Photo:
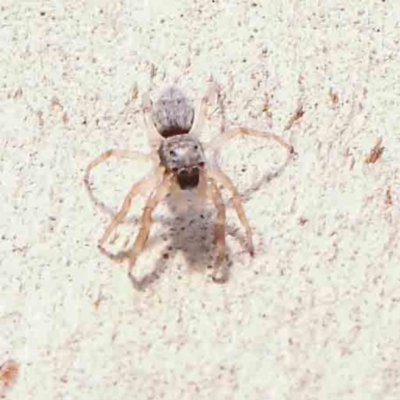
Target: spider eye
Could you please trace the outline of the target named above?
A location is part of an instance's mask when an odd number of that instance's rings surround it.
[[[176,156],[176,152],[174,150],[170,150],[169,153],[171,156]]]
[[[198,145],[195,145],[194,148],[194,150],[198,150]]]
[[[198,163],[199,168],[200,167],[204,167],[205,165],[206,164],[202,161]]]
[[[177,167],[173,167],[172,170],[173,173],[177,173],[178,172],[178,168]]]

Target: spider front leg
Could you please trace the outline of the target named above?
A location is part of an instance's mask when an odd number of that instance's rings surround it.
[[[140,153],[135,151],[124,150],[114,149],[110,149],[94,159],[89,164],[86,168],[84,178],[84,182],[87,188],[90,189],[89,176],[92,169],[97,166],[101,163],[104,162],[111,157],[123,158],[128,159],[135,161],[147,162],[153,159],[152,155]]]
[[[91,188],[90,179],[90,174],[93,168],[104,162],[108,159],[112,157],[128,159],[135,161],[148,162],[152,160],[154,156],[147,154],[145,154],[133,151],[121,150],[116,149],[112,149],[103,153],[92,161],[89,164],[86,168],[84,178],[84,183],[87,190],[90,198],[93,203],[107,213],[112,215],[112,211],[111,211],[95,197]]]
[[[169,174],[164,176],[163,181],[160,186],[156,189],[155,193],[150,196],[145,206],[142,216],[141,220],[141,224],[139,232],[131,249],[126,252],[126,255],[129,259],[129,276],[131,273],[131,271],[135,264],[137,258],[139,254],[144,248],[148,239],[150,231],[151,226],[153,222],[152,217],[152,213],[158,205],[166,196],[170,192],[173,175]]]
[[[217,168],[210,168],[208,171],[209,176],[231,192],[233,205],[240,221],[245,230],[248,247],[250,255],[254,257],[254,248],[252,236],[252,231],[241,202],[238,191],[236,187],[233,183],[230,178]]]
[[[245,128],[237,128],[235,129],[229,130],[221,134],[215,139],[211,142],[205,145],[205,149],[210,150],[214,150],[219,147],[226,143],[232,139],[241,136],[246,136],[267,139],[271,139],[275,141],[285,148],[288,154],[288,159],[290,159],[295,153],[293,146],[277,135],[273,133],[269,133],[258,131],[253,129]]]
[[[226,241],[225,236],[226,211],[220,191],[217,186],[214,182],[210,181],[208,184],[207,193],[211,199],[215,207],[217,212],[217,216],[214,228],[214,243],[217,249],[217,256],[215,266],[215,271],[216,273],[223,262],[225,258]]]
[[[98,246],[99,250],[104,254],[110,258],[116,261],[121,261],[126,258],[126,252],[121,252],[115,255],[110,253],[104,248],[104,244],[111,234],[124,219],[129,211],[132,201],[136,196],[143,192],[152,188],[157,182],[161,174],[164,169],[160,167],[154,171],[146,176],[138,182],[135,183],[125,198],[123,203],[119,211],[116,216],[115,216],[99,241]]]

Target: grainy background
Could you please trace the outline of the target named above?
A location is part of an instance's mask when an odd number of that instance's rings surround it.
[[[0,152],[1,156],[0,329],[0,362],[13,357],[21,366],[19,379],[7,393],[8,399],[275,399],[400,399],[400,324],[399,179],[400,27],[395,2],[372,0],[317,2],[302,0],[270,1],[54,1],[2,0],[0,7]],[[205,92],[210,74],[222,87],[224,109],[213,103],[203,140],[219,134],[224,127],[241,125],[273,131],[293,142],[300,156],[273,179],[265,179],[277,169],[284,156],[274,143],[239,140],[224,148],[219,163],[233,177],[244,197],[247,215],[254,230],[256,257],[251,260],[243,243],[243,232],[231,208],[228,212],[229,280],[221,286],[210,280],[213,254],[209,233],[214,213],[212,208],[175,218],[165,206],[158,210],[149,248],[139,259],[135,276],[144,278],[143,290],[135,290],[126,276],[126,266],[116,266],[97,251],[96,244],[110,218],[92,205],[82,183],[84,168],[93,157],[110,148],[148,150],[140,112],[140,98],[147,89],[156,98],[160,88],[175,81],[196,101]],[[117,209],[131,183],[146,172],[146,165],[113,160],[93,172],[94,193],[112,209]],[[378,137],[383,137],[384,155],[374,164],[363,163]],[[300,104],[306,113],[290,130],[284,130],[286,122]],[[117,244],[136,232],[136,224],[122,226]],[[140,216],[140,201],[131,213]]]

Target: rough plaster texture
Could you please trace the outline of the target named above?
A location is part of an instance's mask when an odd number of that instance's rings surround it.
[[[7,393],[8,399],[330,399],[400,399],[400,256],[398,243],[400,188],[399,181],[400,31],[397,2],[372,0],[316,2],[303,0],[271,1],[54,1],[2,0],[0,6],[0,145],[1,162],[0,323],[0,362],[15,358],[21,367],[17,382]],[[244,194],[245,208],[254,232],[257,256],[251,260],[243,243],[243,232],[231,207],[228,211],[229,280],[221,286],[210,280],[213,251],[209,235],[214,213],[212,208],[175,217],[165,205],[157,211],[150,246],[137,263],[136,277],[144,277],[143,291],[133,288],[126,275],[126,266],[117,266],[98,252],[96,244],[110,218],[91,204],[82,182],[84,168],[92,158],[111,147],[148,151],[140,111],[140,96],[149,89],[153,98],[165,84],[176,82],[194,99],[202,97],[210,73],[222,85],[224,110],[212,105],[204,140],[220,133],[223,127],[242,125],[276,132],[294,143],[299,156],[277,176],[269,179],[282,161],[283,153],[273,142],[238,141],[224,148],[219,162]],[[145,174],[147,166],[114,160],[96,170],[93,177],[96,196],[116,211],[132,181]],[[383,137],[384,155],[374,164],[363,163],[378,136]],[[306,113],[290,130],[284,131],[285,124],[300,103]],[[116,246],[137,231],[136,223],[122,226]],[[139,217],[141,203],[137,202],[130,215]]]

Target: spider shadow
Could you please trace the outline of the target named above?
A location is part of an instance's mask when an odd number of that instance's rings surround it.
[[[134,288],[140,291],[144,290],[155,282],[161,277],[173,260],[169,254],[176,251],[182,251],[184,259],[184,264],[188,265],[189,269],[196,272],[203,272],[208,269],[213,269],[215,250],[215,246],[212,239],[213,235],[213,214],[211,209],[196,210],[189,209],[176,215],[174,211],[175,206],[173,197],[169,196],[166,198],[167,207],[173,211],[173,217],[168,217],[161,215],[157,216],[157,221],[169,228],[168,233],[161,236],[154,235],[154,228],[150,232],[150,237],[144,251],[139,256],[138,261],[139,263],[145,252],[149,251],[161,241],[168,242],[167,251],[162,250],[159,258],[158,258],[152,271],[148,273],[139,279],[130,274],[128,275]],[[91,188],[89,188],[89,196],[95,207],[112,218],[117,214],[119,208],[107,205],[96,196]],[[218,274],[212,279],[217,283],[225,283],[229,278],[229,267],[232,263],[228,246],[226,246],[226,254],[225,261],[218,271]],[[137,227],[140,225],[140,215],[135,215],[126,217],[123,222],[124,224],[133,225]],[[226,228],[226,232],[233,232],[234,230],[227,223]],[[127,251],[121,251],[119,254],[123,257],[128,257]],[[243,244],[245,238],[240,238]]]
[[[226,254],[224,262],[217,270],[214,268],[215,252],[215,246],[213,242],[213,234],[214,216],[211,210],[205,209],[198,211],[189,208],[186,212],[182,212],[168,219],[163,219],[162,223],[168,226],[168,233],[162,236],[156,236],[150,237],[149,241],[143,253],[138,257],[143,257],[145,252],[149,251],[158,243],[162,240],[167,243],[164,250],[162,250],[152,270],[140,278],[136,278],[134,274],[129,274],[129,278],[134,288],[139,291],[143,291],[157,281],[165,273],[169,266],[174,265],[175,252],[181,252],[183,256],[183,261],[181,265],[187,266],[190,272],[204,273],[208,270],[212,270],[212,280],[216,283],[223,284],[229,280],[230,272],[230,267],[232,263],[229,247],[226,245]],[[168,197],[166,200],[168,207],[174,208],[173,199]],[[232,228],[227,224],[226,231],[231,232]]]
[[[241,193],[242,200],[247,201],[253,193],[255,193],[262,186],[269,183],[273,180],[279,178],[283,173],[289,163],[290,163],[291,159],[287,159],[279,165],[275,171],[271,171],[267,172],[261,176],[258,180],[250,185],[246,190]]]

